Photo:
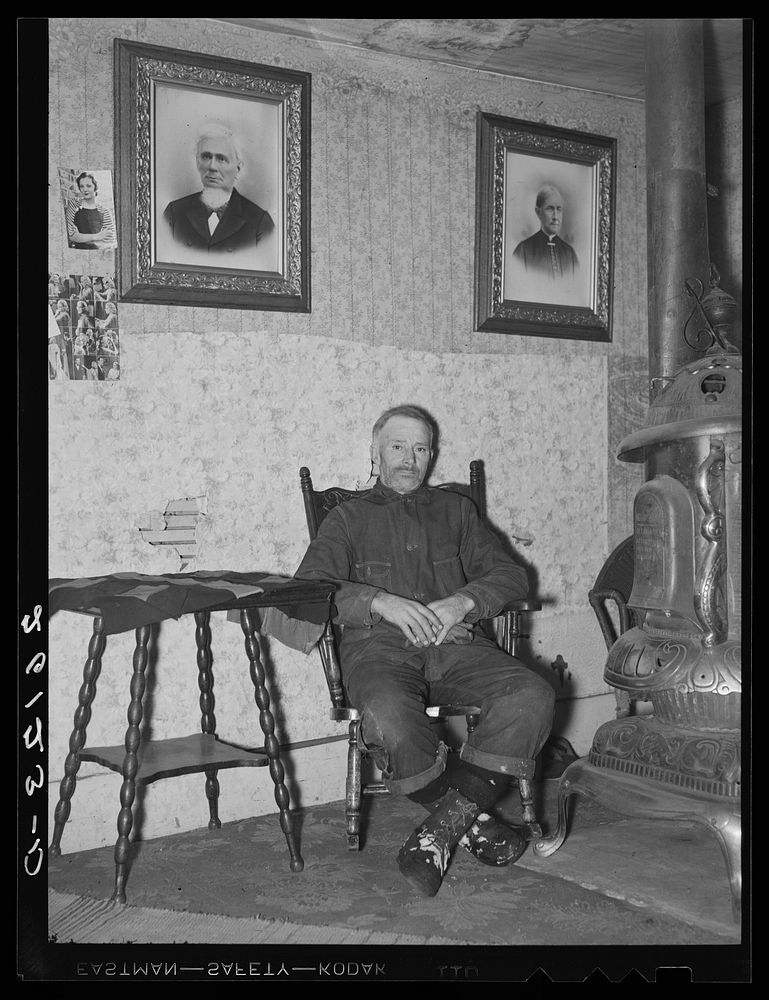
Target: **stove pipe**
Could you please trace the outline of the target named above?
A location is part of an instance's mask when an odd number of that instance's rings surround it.
[[[706,285],[709,274],[706,173],[703,24],[699,19],[650,19],[646,25],[646,135],[648,279],[648,329],[650,384],[650,400],[669,383],[683,365],[698,356],[680,336],[691,307],[684,283],[693,279]]]

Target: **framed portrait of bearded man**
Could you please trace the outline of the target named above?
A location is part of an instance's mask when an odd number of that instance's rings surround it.
[[[310,74],[116,39],[115,43],[116,173],[121,240],[118,262],[120,298],[125,301],[310,312],[309,182]]]

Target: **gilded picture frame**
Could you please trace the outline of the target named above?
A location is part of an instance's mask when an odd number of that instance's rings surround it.
[[[306,73],[116,39],[114,45],[115,99],[115,163],[119,241],[117,270],[120,301],[300,312],[310,312],[310,75]]]
[[[612,322],[616,139],[478,112],[477,125],[476,249],[475,266],[475,330],[482,331],[611,342]]]

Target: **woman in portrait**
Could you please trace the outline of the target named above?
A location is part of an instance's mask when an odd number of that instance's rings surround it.
[[[91,318],[89,314],[89,307],[85,301],[79,300],[77,303],[77,313],[78,315],[75,333],[76,339],[81,338],[86,351],[89,351],[95,340],[95,332]]]
[[[73,359],[71,321],[69,305],[66,299],[59,299],[56,304],[54,315],[54,319],[60,331],[59,347],[65,352],[65,367],[68,372],[72,370]]]
[[[87,302],[83,299],[78,299],[76,305],[77,322],[76,326],[78,330],[91,327],[92,325],[90,314],[90,308]]]
[[[94,286],[94,299],[98,302],[116,302],[117,296],[114,280],[111,276],[105,276],[100,286]]]
[[[105,318],[96,321],[98,327],[102,330],[116,330],[118,326],[117,308],[115,302],[106,302],[104,307],[106,312]]]
[[[100,336],[98,340],[98,354],[103,355],[118,355],[118,350],[114,335],[108,331]]]
[[[110,210],[96,201],[98,186],[96,180],[92,174],[84,172],[78,176],[76,181],[80,196],[68,203],[65,214],[70,248],[79,249],[101,249],[114,247],[116,243],[114,221]]]
[[[67,375],[64,369],[60,345],[57,342],[59,338],[51,338],[48,342],[48,365],[49,379],[54,380],[58,380],[67,379]]]
[[[77,332],[74,337],[72,346],[73,356],[76,360],[78,356],[82,358],[86,355],[87,337],[81,332]]]
[[[80,288],[77,295],[78,300],[88,303],[93,303],[93,289],[89,275],[82,275],[79,280],[80,284]]]
[[[60,298],[57,302],[54,314],[54,319],[62,332],[68,331],[70,326],[70,315],[68,302],[64,299]]]

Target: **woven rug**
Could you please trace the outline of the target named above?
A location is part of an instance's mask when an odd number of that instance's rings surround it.
[[[455,940],[448,938],[427,938],[403,934],[296,924],[286,920],[269,920],[258,917],[231,917],[224,915],[141,907],[61,893],[49,889],[48,898],[49,935],[57,944],[77,944],[176,943],[216,945],[221,944],[303,944],[308,945],[331,944],[360,945],[433,945],[456,944]]]
[[[366,801],[365,846],[357,853],[347,851],[341,802],[301,810],[295,819],[306,868],[300,873],[290,872],[284,835],[274,815],[225,824],[218,831],[199,830],[136,844],[127,884],[127,906],[108,902],[114,883],[114,855],[111,847],[49,859],[49,887],[52,891],[48,933],[60,942],[219,942],[364,943],[504,945],[651,945],[724,943],[724,936],[671,915],[540,870],[525,867],[527,854],[518,864],[500,869],[485,867],[463,850],[457,852],[438,895],[430,899],[418,898],[396,869],[397,847],[425,813],[410,801],[386,797]],[[604,824],[607,817],[588,813],[582,823]]]

